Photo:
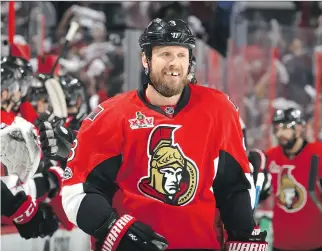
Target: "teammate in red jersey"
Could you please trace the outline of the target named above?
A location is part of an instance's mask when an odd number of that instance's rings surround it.
[[[25,138],[16,140],[16,137],[4,137],[4,134],[1,134],[1,163],[2,175],[7,177],[1,177],[1,216],[6,216],[1,219],[3,222],[15,224],[21,236],[27,239],[42,236],[52,235],[58,228],[58,223],[57,219],[53,213],[51,207],[43,203],[38,203],[32,199],[29,194],[33,194],[33,197],[40,197],[47,191],[50,195],[48,196],[54,196],[58,193],[61,186],[57,185],[61,179],[59,174],[56,170],[56,168],[52,168],[31,179],[26,180],[22,185],[17,175],[8,175],[8,170],[11,166],[15,167],[20,166],[25,167],[26,163],[25,158],[28,158],[28,153],[21,145],[26,144]],[[1,63],[1,115],[0,119],[1,125],[1,130],[5,130],[4,128],[9,126],[15,122],[16,115],[11,109],[20,102],[22,88],[19,83],[20,78],[16,74],[16,69],[6,61]],[[28,140],[30,146],[34,138]]]
[[[31,64],[25,59],[20,57],[9,56],[7,57],[2,57],[1,64],[4,64],[11,69],[14,73],[17,83],[19,86],[19,97],[17,97],[11,101],[12,103],[11,111],[17,115],[22,117],[28,121],[34,124],[38,117],[37,113],[27,99],[27,94],[33,79],[33,72]]]
[[[313,201],[308,194],[308,184],[311,159],[313,155],[317,155],[320,159],[319,164],[319,183],[316,188],[316,192],[322,194],[318,187],[319,185],[321,189],[322,169],[322,142],[308,143],[303,137],[303,131],[305,123],[299,110],[291,108],[284,110],[277,110],[273,119],[274,133],[278,140],[279,146],[270,149],[266,151],[267,163],[267,167],[272,176],[272,187],[275,195],[275,199],[273,223],[274,241],[273,245],[275,250],[322,250],[322,215]],[[263,192],[266,192],[264,188]]]
[[[7,125],[10,125],[14,120],[15,115],[11,110],[12,107],[14,103],[14,100],[19,99],[20,99],[19,85],[14,76],[14,70],[1,64],[1,118],[1,122]]]
[[[214,227],[215,212],[217,206],[228,233],[227,250],[241,250],[247,247],[253,250],[266,250],[265,233],[252,236],[253,227],[252,206],[254,199],[254,185],[246,153],[237,108],[229,101],[228,96],[216,90],[196,85],[187,84],[187,76],[191,65],[192,49],[195,45],[195,39],[186,24],[181,20],[164,21],[160,19],[154,19],[140,37],[139,43],[142,49],[142,63],[149,80],[140,90],[121,94],[106,101],[97,107],[84,121],[71,149],[64,175],[62,195],[64,208],[69,219],[85,232],[93,236],[92,250],[142,251],[173,250],[220,250]]]

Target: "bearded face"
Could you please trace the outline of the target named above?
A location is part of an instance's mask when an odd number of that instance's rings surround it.
[[[187,48],[180,46],[155,46],[152,50],[150,79],[155,90],[161,94],[162,96],[169,97],[180,94],[184,87],[187,82],[187,78],[189,65],[189,51]]]
[[[292,149],[297,140],[300,135],[299,134],[299,125],[291,126],[291,124],[284,123],[286,124],[279,123],[281,124],[278,124],[274,125],[274,133],[278,141],[278,143],[282,148],[287,149]]]

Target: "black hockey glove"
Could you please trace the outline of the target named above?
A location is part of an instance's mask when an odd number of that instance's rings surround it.
[[[15,203],[11,205],[11,209],[7,208],[4,214],[12,220],[16,227],[21,237],[27,239],[40,237],[51,236],[58,228],[58,220],[53,213],[52,209],[49,205],[45,204],[38,204],[37,202],[33,201],[31,197],[26,195],[23,191],[17,194],[14,199]]]
[[[55,160],[66,161],[73,142],[75,138],[75,133],[71,129],[61,126],[53,127],[51,123],[47,122],[42,122],[39,126],[40,137],[41,147],[43,151],[44,157]]]
[[[261,232],[259,228],[257,226],[251,234],[239,231],[228,231],[228,239],[225,246],[225,250],[228,251],[232,250],[239,251],[245,250],[262,251],[267,251],[268,249],[268,244],[266,241],[267,232],[265,231]]]
[[[153,231],[151,227],[141,222],[136,221],[134,217],[126,214],[118,218],[114,213],[110,218],[100,229],[96,231],[95,236],[97,241],[96,244],[95,251],[103,251],[107,250],[114,251],[159,251],[167,249],[168,244],[165,238],[158,234]]]

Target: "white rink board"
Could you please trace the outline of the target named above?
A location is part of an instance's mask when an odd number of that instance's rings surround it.
[[[72,231],[68,231],[61,229],[57,230],[52,237],[41,238],[26,240],[21,238],[19,234],[15,232],[16,233],[1,234],[1,251],[90,251],[90,239],[88,235],[87,235],[78,228],[74,228]]]

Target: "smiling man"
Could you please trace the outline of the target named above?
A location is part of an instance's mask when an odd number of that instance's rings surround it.
[[[253,181],[244,145],[238,111],[227,95],[210,88],[189,84],[187,79],[192,63],[192,50],[195,46],[195,39],[187,25],[181,20],[166,21],[159,19],[154,19],[140,37],[139,42],[142,52],[142,62],[148,81],[142,85],[141,89],[116,96],[101,104],[83,123],[71,150],[65,173],[64,187],[62,193],[64,209],[70,220],[93,237],[92,250],[143,251],[178,250],[221,250],[214,228],[216,206],[219,210],[229,236],[227,250],[241,250],[247,248],[254,250],[266,250],[265,233],[252,235],[254,227],[252,213],[255,196]]]
[[[322,250],[322,240],[321,236],[322,230],[322,215],[309,193],[309,174],[313,156],[319,157],[318,166],[318,177],[314,180],[316,196],[321,200],[322,174],[322,142],[308,142],[303,135],[306,123],[300,110],[293,108],[284,109],[276,110],[273,119],[273,132],[278,142],[278,146],[271,148],[266,151],[266,157],[262,156],[267,168],[265,169],[271,174],[272,180],[271,184],[274,195],[273,222],[274,241],[273,246],[274,251],[299,250]],[[266,198],[265,189],[261,197]]]

